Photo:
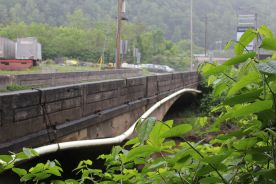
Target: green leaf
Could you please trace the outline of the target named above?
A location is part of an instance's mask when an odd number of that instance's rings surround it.
[[[61,165],[59,161],[55,159],[54,162],[56,165],[61,167]]]
[[[254,153],[252,154],[252,158],[254,161],[263,162],[267,162],[267,161],[269,158],[266,154],[262,153]]]
[[[216,177],[207,177],[205,178],[204,178],[200,180],[200,184],[211,184],[220,183],[221,181],[221,179]]]
[[[60,171],[56,168],[51,168],[45,172],[48,174],[49,174],[57,176],[61,176],[61,175]]]
[[[33,174],[36,173],[40,172],[44,170],[44,166],[46,166],[42,163],[38,163],[37,165],[29,170],[29,172]]]
[[[276,180],[276,176],[275,172],[276,174],[276,169],[266,169],[268,170],[262,169],[264,170],[261,170],[256,173],[253,174],[256,176],[260,176],[260,175],[267,179],[272,179],[274,181]]]
[[[173,123],[173,121],[168,121],[164,123],[159,122],[157,123],[156,123],[151,133],[150,132],[149,140],[149,144],[153,144],[152,145],[157,147],[161,147],[161,146],[165,139],[161,137],[162,134],[167,131],[172,127]]]
[[[273,81],[269,83],[270,87],[274,93],[275,91],[276,93],[276,81]]]
[[[245,93],[243,93],[240,95],[234,96],[230,98],[228,98],[222,103],[225,105],[233,106],[233,105],[245,103],[252,102],[256,100],[261,94],[263,90],[261,89],[257,90],[253,90],[249,92]]]
[[[150,156],[153,152],[154,153],[159,151],[161,151],[154,146],[148,145],[142,145],[144,146],[140,146],[133,149],[128,152],[127,156],[127,160],[130,161],[134,160],[135,158],[146,157]]]
[[[80,161],[77,167],[78,168],[76,168],[72,171],[76,171],[81,169],[85,167],[83,164],[85,162],[81,161]]]
[[[0,155],[0,160],[1,160],[7,163],[13,160],[12,156],[8,155]]]
[[[225,154],[221,155],[214,155],[206,157],[203,159],[202,160],[202,161],[207,163],[210,164],[216,165],[219,164],[229,156],[229,154]]]
[[[177,163],[184,163],[190,159],[191,157],[191,155],[189,154],[185,156],[184,156],[178,160],[177,159]]]
[[[39,173],[35,175],[35,179],[33,180],[40,181],[45,180],[46,179],[52,176],[50,175],[52,174],[47,174],[46,172],[42,172],[40,173]]]
[[[253,137],[254,138],[250,138],[239,140],[235,142],[234,142],[233,146],[238,150],[243,151],[245,151],[249,149],[254,146],[257,142],[257,138]]]
[[[245,49],[248,45],[249,44],[257,37],[257,35],[255,31],[256,30],[250,29],[248,29],[242,36],[239,41],[235,46],[234,48],[234,52],[236,56],[243,54],[243,53]]]
[[[276,51],[276,39],[274,38],[265,38],[263,41],[261,46],[259,47],[264,49],[267,50]]]
[[[240,105],[240,104],[235,106],[230,110],[217,119],[213,126],[215,129],[224,121],[227,119],[237,118],[244,117],[251,115],[251,114],[261,112],[272,108],[273,104],[273,101],[271,100],[268,100],[264,101],[258,101],[250,104],[244,105]],[[211,131],[213,131],[212,129]]]
[[[262,63],[261,63],[257,65],[256,66],[259,71],[265,74],[267,74],[276,75],[276,61],[268,61],[270,62]]]
[[[212,86],[210,85],[214,83],[213,82],[217,80],[217,79],[218,78],[213,75],[211,75],[208,79],[208,86]]]
[[[125,143],[124,147],[132,145],[135,145],[139,143],[139,138],[137,137],[133,139],[132,139]]]
[[[191,155],[195,153],[191,150],[187,151],[186,149],[183,150],[181,150],[177,152],[174,156],[169,159],[169,162],[173,164],[177,162],[187,162],[185,161],[189,159],[187,158],[191,158]]]
[[[37,153],[35,150],[27,148],[23,148],[23,151],[25,155],[29,158],[31,158],[39,155]]]
[[[27,174],[20,178],[20,181],[23,182],[29,181],[36,176],[33,174]]]
[[[154,170],[163,166],[167,164],[167,162],[162,159],[160,160],[158,160],[158,161],[151,164],[148,168],[149,169]]]
[[[259,74],[255,72],[252,72],[247,75],[242,77],[239,81],[235,83],[229,91],[227,97],[230,97],[236,94],[240,90],[250,84],[254,83],[258,83],[260,80],[260,76]]]
[[[262,25],[258,30],[259,33],[266,38],[273,38],[273,33],[266,25]]]
[[[229,88],[228,87],[226,83],[221,83],[219,84],[214,87],[213,94],[214,97],[218,97],[222,95],[224,91],[225,91]]]
[[[86,160],[83,162],[87,165],[91,166],[93,162],[90,160]]]
[[[227,42],[224,48],[224,51],[228,50],[232,45],[233,43],[233,41],[231,40]]]
[[[16,168],[12,168],[12,171],[17,174],[17,175],[21,177],[27,174],[27,171],[24,169]]]
[[[161,135],[162,138],[177,137],[179,137],[192,130],[192,125],[188,124],[184,124],[174,127]]]
[[[114,161],[115,160],[119,160],[119,154],[122,150],[122,147],[118,146],[114,146],[112,149],[112,151],[111,155]]]
[[[264,128],[269,127],[270,127],[271,123],[272,122],[276,119],[276,115],[274,109],[270,108],[272,109],[268,109],[257,114],[258,116],[258,121],[259,119],[262,123]]]
[[[232,132],[228,134],[222,134],[217,136],[216,139],[220,140],[225,141],[229,139],[231,139],[235,137],[239,137],[237,138],[244,136],[244,135],[243,131],[239,130],[239,131]]]
[[[148,139],[150,134],[153,129],[156,122],[156,119],[154,118],[149,118],[145,120],[140,122],[137,127],[138,135],[138,137],[142,145],[147,139]]]
[[[31,158],[33,154],[32,153],[29,149],[25,148],[23,148],[23,151],[28,158]]]
[[[64,183],[69,184],[79,184],[79,182],[73,179],[69,179],[64,181],[66,182]]]
[[[219,66],[208,64],[207,64],[203,66],[202,71],[205,76],[215,75],[216,74],[223,73],[227,68],[227,66],[223,65],[217,65]]]
[[[203,176],[208,174],[212,172],[214,172],[213,168],[212,168],[208,165],[203,165],[198,171],[196,174],[198,176]]]
[[[232,117],[238,117],[247,116],[251,114],[267,110],[267,109],[271,109],[273,105],[273,101],[271,100],[268,100],[264,101],[259,101],[252,103],[248,105],[242,106],[241,107],[236,109],[232,114]]]
[[[244,55],[239,55],[226,61],[223,65],[227,65],[227,66],[239,64],[248,60],[248,59],[252,59],[256,56],[256,52],[249,52],[251,53],[242,54]]]
[[[21,152],[16,154],[16,158],[20,160],[25,160],[29,158],[24,152]]]

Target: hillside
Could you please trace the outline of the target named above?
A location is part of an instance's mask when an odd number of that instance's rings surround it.
[[[37,37],[43,46],[43,59],[53,59],[60,57],[76,58],[82,60],[96,62],[102,53],[105,51],[106,61],[114,61],[114,41],[117,4],[117,0],[8,0],[0,0],[0,35],[13,39],[18,37],[33,36]],[[123,39],[129,40],[129,46],[130,50],[125,58],[130,62],[134,62],[131,49],[135,47],[139,48],[142,54],[142,63],[148,63],[167,64],[175,68],[184,69],[189,66],[190,24],[190,0],[127,0],[127,14],[128,22],[124,23],[123,34]],[[208,17],[207,45],[209,50],[217,50],[223,46],[227,41],[236,37],[237,15],[239,12],[248,13],[258,13],[258,24],[266,24],[276,33],[276,22],[273,21],[275,16],[276,1],[266,0],[221,0],[194,0],[194,33],[195,53],[202,53],[203,51],[205,36],[205,17]]]
[[[23,21],[27,23],[36,22],[40,22],[58,26],[63,25],[68,25],[68,17],[73,14],[75,10],[81,9],[87,17],[87,27],[93,26],[98,21],[114,20],[116,16],[116,0],[84,0],[82,1],[74,0],[0,0],[0,23],[5,24],[12,22],[19,22]],[[276,32],[276,23],[273,21],[276,14],[274,10],[276,7],[276,1],[266,0],[219,0],[194,0],[194,16],[195,40],[198,45],[203,46],[204,30],[205,23],[204,22],[206,14],[209,20],[208,25],[209,32],[208,35],[212,47],[213,42],[217,40],[223,40],[224,42],[235,36],[236,24],[236,17],[238,12],[247,12],[258,13],[259,17],[259,24],[265,23]],[[162,29],[166,33],[166,37],[175,41],[189,37],[190,5],[190,0],[150,0],[127,0],[127,13],[130,22],[139,23]]]

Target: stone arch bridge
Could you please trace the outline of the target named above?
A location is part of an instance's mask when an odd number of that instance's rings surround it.
[[[148,109],[158,101],[175,92],[184,88],[197,88],[199,79],[197,72],[188,72],[184,73],[179,73],[156,75],[152,76],[103,81],[39,89],[0,94],[0,153],[5,153],[9,151],[18,151],[25,147],[36,147],[56,142],[60,142],[82,140],[112,137],[121,134],[126,130]],[[165,114],[178,98],[176,98],[162,106],[154,115],[161,120]]]

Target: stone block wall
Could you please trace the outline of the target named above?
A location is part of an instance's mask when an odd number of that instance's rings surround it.
[[[10,85],[14,84],[19,85],[31,87],[47,87],[63,85],[73,84],[81,82],[96,81],[103,80],[118,79],[122,79],[132,77],[142,76],[143,74],[141,70],[137,69],[133,70],[134,69],[122,69],[120,70],[110,70],[98,71],[80,72],[58,73],[33,74],[19,75],[0,75],[0,89],[3,89]]]
[[[11,151],[16,151],[24,147],[34,147],[58,141],[95,138],[114,136],[119,134],[126,130],[142,113],[157,101],[182,88],[196,88],[198,83],[198,77],[197,73],[175,73],[173,74],[164,74],[145,77],[141,77],[84,83],[73,85],[62,86],[0,94],[0,152]],[[101,126],[105,127],[101,131],[97,131]],[[114,128],[109,132],[108,127]],[[125,121],[124,117],[130,117]]]

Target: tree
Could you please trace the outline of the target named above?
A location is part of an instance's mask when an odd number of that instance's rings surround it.
[[[85,15],[81,9],[75,9],[73,13],[72,14],[68,14],[67,17],[67,25],[71,27],[78,28],[89,28],[91,24],[89,17]]]

